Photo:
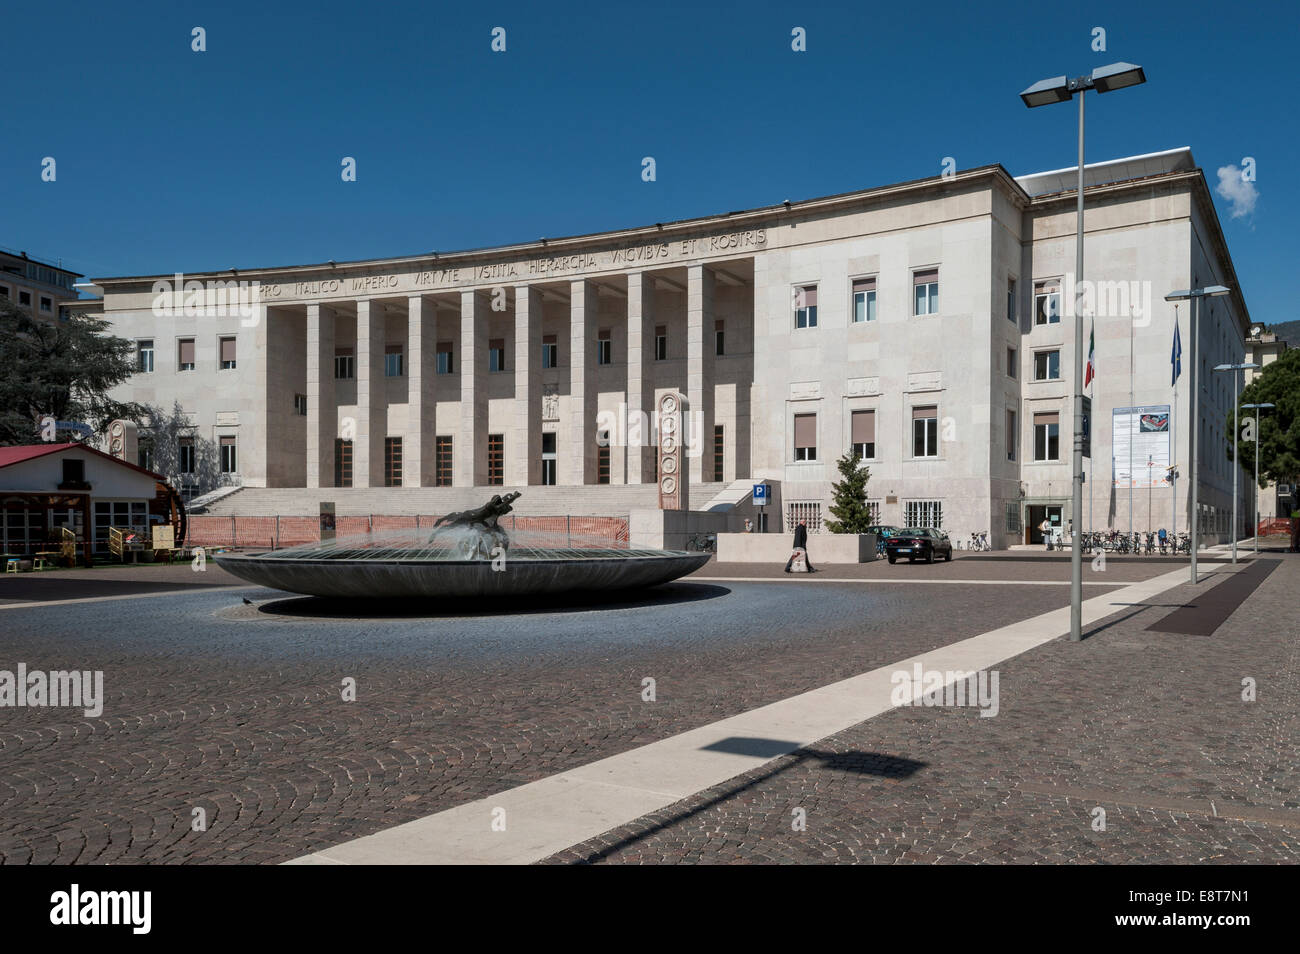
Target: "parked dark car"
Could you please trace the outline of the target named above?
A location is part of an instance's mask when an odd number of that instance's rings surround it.
[[[892,565],[902,556],[912,562],[920,557],[930,564],[940,555],[946,562],[952,559],[952,545],[946,533],[941,530],[925,528],[904,528],[899,530],[886,540],[886,556]]]

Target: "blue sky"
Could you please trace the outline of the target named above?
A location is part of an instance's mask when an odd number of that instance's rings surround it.
[[[1257,199],[1250,214],[1234,217],[1232,201],[1215,198],[1253,320],[1277,323],[1297,317],[1285,288],[1292,276],[1299,200],[1289,164],[1300,149],[1289,79],[1299,33],[1294,12],[1283,6],[1198,3],[712,3],[600,4],[264,3],[25,3],[6,11],[7,132],[0,144],[0,244],[97,276],[295,264],[469,248],[638,225],[842,192],[937,174],[946,155],[962,169],[999,161],[1014,174],[1073,165],[1076,112],[1066,105],[1027,111],[1017,93],[1038,79],[1125,60],[1145,66],[1148,84],[1089,100],[1088,162],[1188,145],[1214,189],[1219,168],[1255,158]],[[340,181],[343,156],[357,158],[357,182]],[[791,52],[791,29],[806,28],[808,52]],[[193,26],[207,31],[207,52],[190,51]],[[505,27],[507,52],[491,52],[491,29]],[[657,161],[657,182],[641,181],[643,156]],[[57,181],[41,182],[41,160],[57,160]],[[1093,27],[1106,29],[1106,52],[1091,50]]]

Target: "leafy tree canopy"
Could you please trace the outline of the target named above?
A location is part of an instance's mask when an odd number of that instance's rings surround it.
[[[1242,390],[1239,404],[1272,403],[1276,407],[1258,410],[1238,410],[1238,451],[1243,468],[1253,473],[1255,462],[1255,434],[1251,427],[1258,427],[1260,456],[1259,467],[1261,486],[1271,481],[1291,483],[1300,475],[1300,349],[1286,351],[1275,361],[1265,367],[1260,375]],[[1232,434],[1233,412],[1226,414],[1225,433]],[[1225,452],[1231,460],[1232,448],[1230,443]],[[1258,415],[1253,424],[1246,419]]]
[[[108,321],[74,314],[64,321],[45,322],[6,301],[0,301],[0,445],[32,444],[40,440],[39,419],[50,414],[58,420],[84,423],[102,435],[111,421],[125,418],[139,423],[144,409],[137,404],[112,400],[107,392],[128,379],[136,371],[133,343],[106,333]],[[84,440],[93,438],[72,433],[69,439]]]

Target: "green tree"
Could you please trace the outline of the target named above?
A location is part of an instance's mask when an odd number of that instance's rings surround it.
[[[110,390],[128,379],[136,371],[132,343],[105,333],[109,324],[102,319],[76,315],[60,321],[42,321],[6,301],[0,301],[0,445],[32,444],[40,440],[39,419],[48,414],[59,420],[85,423],[101,434],[112,420],[125,418],[139,423],[143,410],[138,404],[115,401],[107,395]],[[75,433],[71,439],[93,439]]]
[[[175,402],[170,413],[160,407],[146,404],[142,407],[149,426],[140,429],[139,444],[141,449],[148,452],[153,471],[166,477],[169,485],[179,491],[186,487],[186,498],[197,497],[231,483],[230,476],[221,472],[218,447],[215,442],[200,435],[179,402]],[[189,438],[193,447],[193,463],[190,471],[183,471],[180,450],[181,438]]]
[[[1255,461],[1255,439],[1244,419],[1256,415],[1260,451],[1259,472],[1262,487],[1270,481],[1292,483],[1300,473],[1300,350],[1287,350],[1275,361],[1264,368],[1259,376],[1242,390],[1239,404],[1272,403],[1276,407],[1257,411],[1253,410],[1238,410],[1239,431],[1236,436],[1239,458],[1247,473],[1253,473]],[[1225,433],[1232,434],[1233,414],[1231,410],[1226,413]],[[1232,442],[1227,442],[1226,455],[1232,460]]]
[[[832,485],[833,501],[829,508],[830,513],[837,519],[825,521],[825,526],[831,533],[863,534],[872,523],[870,512],[867,505],[867,485],[871,471],[853,453],[847,453],[837,461],[837,467],[842,479]]]

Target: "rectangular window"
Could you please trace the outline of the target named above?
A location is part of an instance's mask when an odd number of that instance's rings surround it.
[[[435,438],[435,486],[443,487],[452,486],[453,480],[453,437],[448,435],[442,435]]]
[[[1015,461],[1018,442],[1018,436],[1016,422],[1016,411],[1008,409],[1006,412],[1006,420],[1005,424],[1006,428],[1005,441],[1006,452],[1008,461]]]
[[[937,407],[933,406],[913,408],[912,413],[913,435],[913,457],[938,457],[937,440]]]
[[[610,434],[606,429],[597,433],[597,484],[611,484],[611,459]]]
[[[794,414],[794,460],[799,461],[817,461],[817,414]]]
[[[876,320],[876,277],[860,279],[854,279],[852,285],[852,323],[862,323]]]
[[[51,312],[53,307],[52,303],[52,299],[46,296],[40,296],[40,310],[44,312]]]
[[[915,500],[905,502],[904,525],[909,528],[921,528],[942,529],[942,502],[937,500]]]
[[[402,437],[385,437],[385,460],[384,464],[385,486],[390,487],[402,487],[403,459]]]
[[[191,371],[195,369],[195,341],[192,339],[180,339],[178,342],[178,370],[183,371]]]
[[[787,531],[792,532],[799,522],[804,522],[809,533],[818,533],[822,528],[821,503],[817,502],[790,502],[787,506],[786,516],[787,522]]]
[[[715,425],[714,432],[714,457],[713,478],[714,482],[720,482],[724,479],[725,447],[724,425]]]
[[[817,312],[818,306],[816,285],[797,287],[794,294],[795,310],[795,325],[797,329],[817,327]]]
[[[541,480],[543,485],[553,486],[557,484],[557,436],[555,432],[546,432],[542,433]]]
[[[10,296],[10,290],[8,286],[0,285],[0,298],[8,299]]]
[[[489,372],[502,372],[506,370],[505,340],[501,338],[489,339],[488,345],[489,349]]]
[[[387,344],[385,348],[385,357],[384,372],[386,377],[401,377],[404,373],[403,365],[404,361],[403,344]]]
[[[611,333],[609,329],[599,329],[598,336],[596,344],[597,348],[597,352],[596,356],[598,365],[608,365],[612,363],[612,346]]]
[[[1007,308],[1006,315],[1008,319],[1014,323],[1018,323],[1017,292],[1017,285],[1015,279],[1009,279],[1007,291]]]
[[[196,469],[195,439],[189,435],[178,438],[178,459],[179,469],[182,474],[193,474]]]
[[[351,348],[338,348],[335,353],[335,379],[351,379],[355,377],[355,359]]]
[[[352,458],[353,444],[351,440],[336,438],[335,443],[335,487],[351,487],[353,478],[352,465]]]
[[[1007,375],[1013,379],[1017,377],[1018,369],[1018,349],[1007,347]]]
[[[225,474],[234,474],[238,472],[237,459],[236,438],[232,436],[219,436],[220,462],[221,472]]]
[[[154,466],[154,456],[152,447],[138,447],[138,465],[147,470],[152,471]]]
[[[141,373],[150,373],[154,371],[154,341],[151,339],[137,341],[137,371]]]
[[[851,439],[852,451],[857,458],[863,460],[875,460],[875,423],[874,410],[853,410],[851,414]]]
[[[1048,280],[1035,283],[1035,325],[1043,325],[1060,322],[1060,285],[1058,280]]]
[[[453,342],[447,341],[437,342],[435,360],[435,372],[438,374],[450,374],[454,373],[453,361]]]
[[[1020,505],[1016,502],[1008,502],[1006,505],[1006,532],[1018,534],[1022,531]]]
[[[31,307],[31,295],[29,291],[19,290],[19,305]]]
[[[1060,350],[1039,351],[1034,354],[1035,381],[1054,380],[1060,379]]]
[[[81,459],[70,459],[64,458],[62,462],[62,485],[79,485],[85,483],[85,461]]]
[[[914,289],[914,315],[920,316],[925,315],[937,314],[939,310],[939,286],[938,269],[931,269],[919,270],[913,273]]]
[[[504,436],[500,434],[488,434],[488,465],[487,484],[492,485],[502,485],[504,476]]]
[[[556,335],[547,335],[543,337],[542,350],[542,368],[558,368],[558,344]]]
[[[1035,461],[1054,461],[1059,459],[1059,412],[1054,412],[1034,413],[1035,451]]]
[[[720,356],[725,355],[725,329],[723,320],[715,320],[715,355]]]
[[[294,410],[297,415],[302,416],[307,416],[307,396],[304,394],[294,394]]]
[[[667,360],[667,334],[665,325],[657,325],[655,329],[655,361],[661,361]]]
[[[219,348],[220,368],[223,370],[232,370],[236,368],[236,338],[232,337],[224,337],[219,339]]]

